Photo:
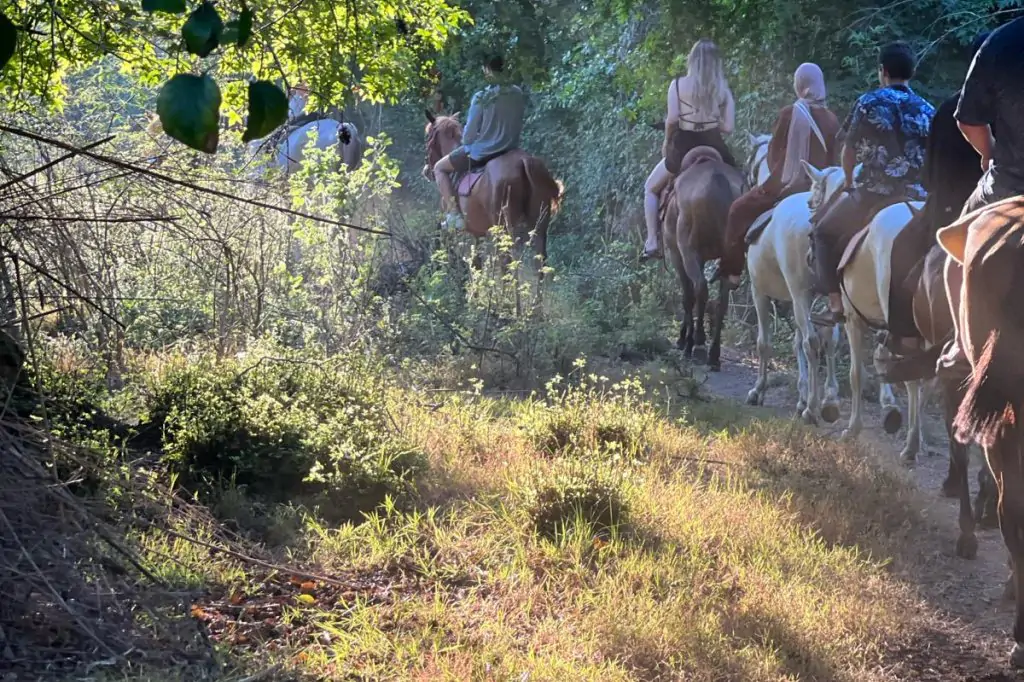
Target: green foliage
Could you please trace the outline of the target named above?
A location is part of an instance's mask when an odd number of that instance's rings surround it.
[[[525,504],[533,528],[543,537],[555,539],[567,533],[571,527],[587,526],[590,531],[602,534],[617,530],[629,521],[629,504],[622,492],[623,478],[599,467],[571,465],[552,472],[547,472],[528,487],[525,492]]]
[[[202,57],[206,57],[219,47],[221,35],[224,29],[224,24],[213,4],[205,0],[198,8],[191,13],[182,27],[182,35],[188,52]]]
[[[181,14],[185,12],[187,8],[185,0],[142,0],[142,10],[146,12],[163,12],[171,14]]]
[[[17,46],[18,34],[17,29],[4,13],[0,11],[0,70],[4,67],[14,54]]]
[[[540,453],[550,456],[570,455],[581,458],[620,464],[633,464],[645,460],[649,447],[649,434],[657,425],[658,416],[645,399],[641,385],[634,379],[612,384],[608,378],[591,373],[585,375],[585,361],[579,360],[568,381],[557,375],[546,386],[547,400],[543,403],[529,403],[522,409],[519,420]]]
[[[228,44],[231,43],[237,44],[240,48],[246,46],[251,38],[253,26],[253,19],[254,15],[251,9],[245,6],[236,19],[228,21],[222,34],[222,43]]]
[[[423,471],[423,457],[394,434],[383,405],[379,376],[358,360],[339,356],[318,363],[286,352],[283,356],[250,357],[243,363],[204,358],[193,361],[177,360],[150,383],[147,402],[150,424],[163,426],[165,460],[187,488],[213,492],[229,480],[261,498],[284,501],[299,495],[322,496],[325,514],[333,519],[357,519],[389,497],[404,500],[412,493],[413,480]]]
[[[164,130],[168,135],[194,149],[208,153],[215,153],[219,139],[218,129],[221,94],[215,81],[207,75],[199,76],[188,74],[177,74],[163,85],[157,101],[157,112]]]
[[[246,129],[242,139],[244,143],[264,137],[286,121],[288,113],[288,100],[286,95],[275,85],[267,81],[257,81],[249,84],[249,114]]]

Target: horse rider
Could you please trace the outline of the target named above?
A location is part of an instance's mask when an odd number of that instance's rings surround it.
[[[437,162],[433,167],[434,177],[442,196],[443,207],[446,212],[445,226],[450,229],[462,230],[465,226],[464,218],[459,209],[452,174],[463,174],[482,168],[491,160],[519,147],[524,121],[526,101],[524,93],[518,86],[496,83],[504,70],[504,59],[499,55],[490,55],[484,59],[483,70],[489,85],[472,96],[461,145]]]
[[[896,237],[893,244],[891,268],[893,287],[890,303],[889,348],[898,355],[920,350],[920,342],[913,318],[912,301],[920,273],[920,269],[929,250],[936,245],[936,232],[959,216],[966,202],[982,175],[979,155],[961,133],[954,115],[961,94],[959,90],[939,105],[933,118],[926,148],[923,183],[928,194],[922,214],[914,218]],[[990,33],[985,32],[975,38],[969,52],[973,58]]]
[[[826,86],[822,71],[817,64],[805,63],[799,66],[794,75],[794,90],[797,100],[781,110],[775,124],[767,156],[770,176],[763,184],[752,189],[735,201],[730,208],[725,232],[726,248],[720,263],[721,274],[727,277],[734,286],[739,284],[747,248],[746,235],[755,220],[787,196],[809,190],[810,180],[802,167],[801,161],[807,161],[819,169],[832,165],[835,154],[836,138],[840,125],[836,115],[826,107]]]
[[[665,135],[662,151],[663,158],[652,171],[645,184],[644,212],[647,232],[644,259],[662,257],[658,241],[659,198],[662,191],[679,172],[683,158],[692,149],[701,145],[715,148],[726,163],[735,167],[736,163],[722,137],[734,129],[735,103],[725,77],[718,47],[709,39],[703,38],[694,44],[687,58],[687,75],[675,78],[669,85],[667,95],[667,112],[664,129]]]
[[[975,55],[965,80],[955,114],[959,129],[980,157],[980,167],[983,173],[974,191],[963,206],[962,216],[994,202],[1024,194],[1024,99],[1024,54],[1020,49],[1024,36],[1024,16],[1005,24],[992,32]],[[955,335],[944,349],[937,366],[938,372],[949,375],[968,376],[971,368],[960,346],[959,338]],[[946,260],[946,280],[949,287],[951,259]],[[956,292],[950,291],[950,305],[955,306]],[[954,309],[954,320],[958,312]]]
[[[915,72],[915,57],[907,43],[895,42],[882,47],[879,56],[879,78],[881,87],[861,96],[854,105],[839,134],[844,143],[842,166],[845,176],[844,188],[812,227],[813,257],[818,284],[828,295],[832,323],[844,323],[838,264],[848,243],[882,207],[905,200],[916,201],[927,197],[922,182],[925,148],[934,108],[907,85]],[[858,162],[862,164],[862,172],[854,179],[854,169]]]

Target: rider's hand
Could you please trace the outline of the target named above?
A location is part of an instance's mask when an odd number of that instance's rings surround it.
[[[983,172],[987,172],[991,165],[991,161],[992,161],[990,157],[982,157],[981,162],[981,167]]]

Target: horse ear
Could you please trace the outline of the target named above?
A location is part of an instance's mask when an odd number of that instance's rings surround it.
[[[434,124],[436,122],[436,118],[434,114],[429,110],[425,109],[424,112],[428,121],[430,124]]]
[[[457,111],[451,115],[451,118],[455,119],[457,121],[459,116],[461,113],[461,111]]]
[[[824,173],[805,160],[801,160],[801,164],[806,174],[811,179],[812,183],[817,183],[821,181],[824,176]]]

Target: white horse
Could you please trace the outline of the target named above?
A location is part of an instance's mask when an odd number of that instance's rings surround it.
[[[850,346],[850,378],[852,407],[850,421],[841,438],[849,440],[856,439],[862,428],[862,372],[866,358],[865,335],[869,327],[882,328],[887,324],[889,310],[890,262],[894,239],[913,217],[912,205],[916,211],[922,206],[921,202],[894,204],[881,210],[868,225],[861,244],[842,271],[841,290],[847,338]],[[905,383],[908,395],[908,420],[906,442],[901,455],[905,461],[913,461],[922,447],[922,432],[920,416],[921,381]],[[891,385],[883,382],[880,387],[880,402],[883,412],[883,427],[888,434],[896,433],[901,425],[902,417]],[[812,180],[812,192],[821,191],[827,200],[835,190],[822,189],[834,184],[825,173],[809,169]],[[876,349],[876,357],[889,352],[879,345]]]
[[[768,134],[754,135],[749,133],[749,139],[752,150],[747,167],[747,180],[750,187],[758,186],[767,181],[770,176],[770,168],[768,162],[768,153],[772,135]]]
[[[772,350],[769,299],[792,302],[795,331],[793,346],[799,371],[797,413],[808,423],[816,423],[819,412],[824,420],[830,423],[839,419],[839,402],[836,357],[839,336],[838,325],[820,332],[811,322],[813,274],[807,264],[812,212],[842,185],[842,169],[834,168],[818,171],[805,162],[804,169],[815,184],[814,191],[790,195],[777,204],[764,231],[748,250],[747,261],[752,295],[758,320],[757,348],[759,363],[758,379],[746,398],[749,405],[762,405],[768,381],[768,367]],[[818,372],[822,350],[826,361],[826,376],[823,401]],[[763,224],[763,218],[759,218],[754,225]]]
[[[277,142],[269,165],[280,169],[287,175],[291,175],[302,167],[304,151],[312,136],[315,149],[322,150],[338,144],[339,148],[339,158],[349,170],[354,170],[361,164],[364,146],[357,127],[351,122],[341,122],[325,114],[324,117],[309,121],[288,131],[283,140]],[[306,103],[306,96],[300,92],[292,94],[289,103],[289,119],[293,120],[304,114]],[[258,153],[266,147],[266,140],[250,142],[250,150],[254,153]],[[264,172],[262,166],[258,172]]]

